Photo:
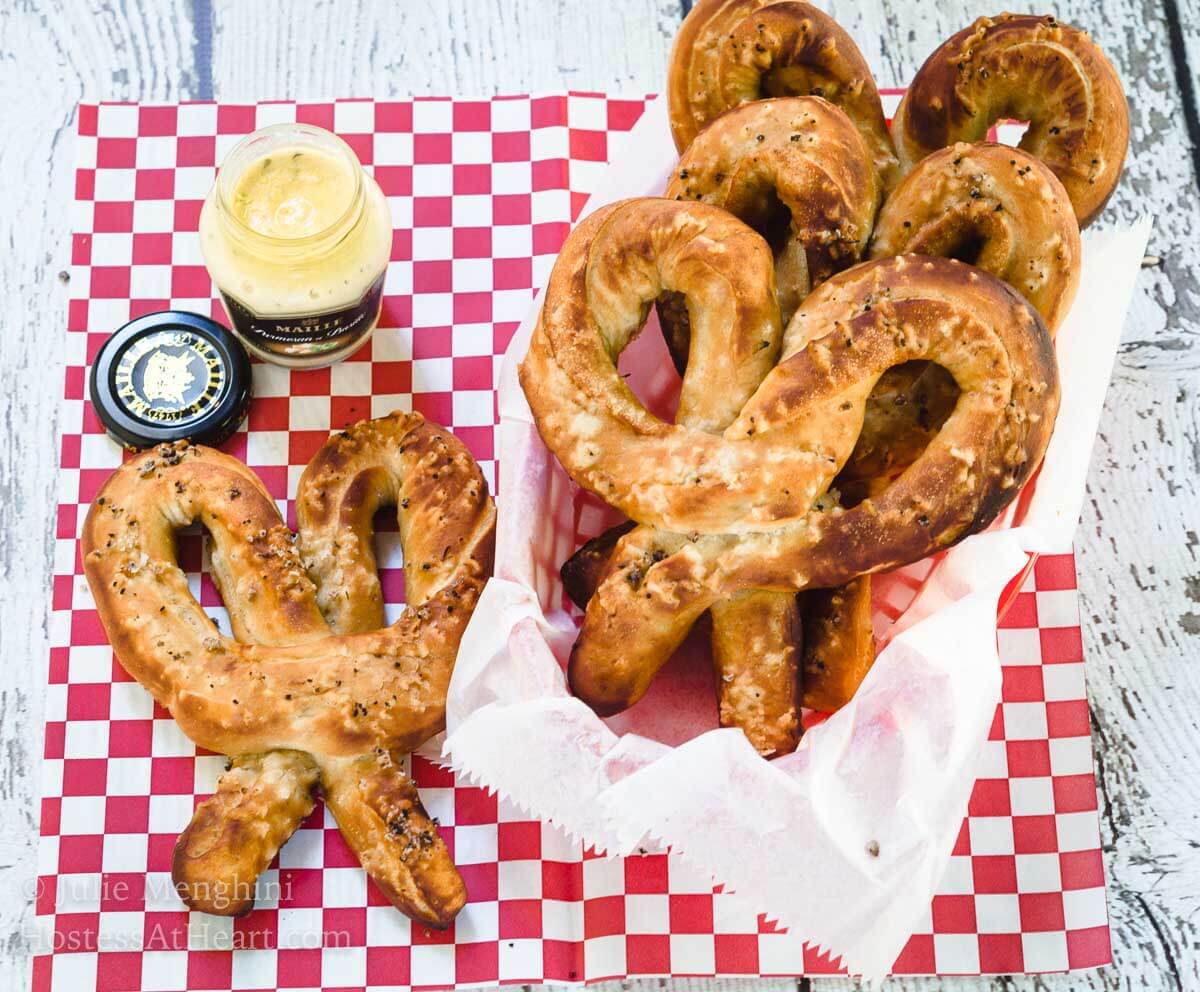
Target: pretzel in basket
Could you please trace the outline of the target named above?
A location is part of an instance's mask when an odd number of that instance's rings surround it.
[[[1016,289],[1038,310],[1054,335],[1072,305],[1080,278],[1081,246],[1079,229],[1067,191],[1049,167],[1026,152],[1007,146],[980,142],[955,144],[924,157],[888,197],[875,223],[870,250],[871,257],[880,258],[909,252],[954,257],[987,270]]]
[[[1012,118],[1030,122],[1019,147],[1045,162],[1065,187],[1082,227],[1096,218],[1119,181],[1129,139],[1128,109],[1119,76],[1101,50],[1086,33],[1047,15],[1003,14],[979,19],[947,40],[922,65],[905,94],[893,120],[892,131],[904,170],[909,171],[927,155],[956,142],[981,140],[997,119]]]
[[[119,659],[198,745],[233,759],[214,796],[199,806],[176,848],[172,872],[181,895],[191,907],[230,916],[251,909],[255,879],[311,809],[318,786],[343,835],[381,891],[400,910],[431,927],[446,927],[465,902],[465,886],[399,759],[443,728],[447,686],[465,626],[492,568],[495,513],[479,468],[461,441],[415,414],[396,414],[363,423],[331,437],[306,468],[298,493],[299,541],[289,532],[262,483],[248,467],[219,451],[182,442],[161,445],[125,463],[110,477],[91,507],[82,535],[83,562],[97,610]],[[371,544],[371,515],[384,505],[397,505],[409,607],[395,623],[385,627]],[[194,599],[176,559],[175,531],[197,521],[212,537],[212,573],[229,613],[233,637],[224,636]]]
[[[667,198],[700,201],[725,208],[767,239],[775,258],[776,285],[782,322],[785,326],[806,295],[826,278],[863,258],[881,200],[882,186],[879,174],[857,129],[842,110],[818,96],[758,100],[727,112],[702,131],[686,149],[664,193]],[[687,366],[689,339],[686,308],[678,294],[658,302],[659,317],[672,358],[681,375]]]
[[[721,114],[744,103],[770,97],[809,95],[822,97],[841,108],[858,129],[886,188],[899,179],[898,160],[886,124],[879,93],[867,63],[851,37],[828,15],[812,5],[796,0],[698,0],[682,23],[671,52],[667,83],[668,110],[676,148],[682,153],[699,133]]]
[[[772,252],[764,240],[731,215],[707,205],[646,198],[621,202],[591,215],[570,235],[552,272],[542,311],[519,375],[542,437],[573,479],[639,523],[617,543],[608,570],[589,603],[568,671],[574,692],[603,714],[634,704],[698,617],[715,603],[748,590],[792,591],[843,586],[858,576],[914,562],[988,526],[1041,461],[1059,405],[1057,371],[1049,334],[1036,310],[1000,280],[958,261],[911,255],[860,264],[828,280],[803,302],[784,334],[778,319]],[[952,412],[917,460],[883,491],[845,509],[829,491],[862,430],[867,397],[889,367],[927,360],[946,368],[961,390]],[[641,328],[648,307],[664,290],[684,293],[692,316],[693,356],[682,386],[681,411],[691,410],[705,393],[738,408],[727,428],[719,432],[663,422],[646,411],[615,368],[618,355]]]
[[[675,200],[696,200],[725,208],[766,237],[773,251],[781,321],[785,324],[814,285],[863,257],[881,194],[881,182],[860,135],[844,112],[819,97],[794,97],[756,101],[725,113],[697,136],[682,158],[664,195]],[[800,732],[796,677],[801,643],[814,673],[803,683],[812,700],[831,695],[819,686],[836,672],[862,669],[864,652],[873,655],[869,611],[865,613],[867,637],[846,631],[827,637],[802,636],[801,607],[794,593],[746,591],[712,608],[712,649],[719,690],[718,708],[722,725],[739,725],[759,752],[772,757],[795,749]],[[588,543],[563,566],[564,583],[578,606],[584,608],[607,565],[609,555],[625,529],[617,528]],[[658,299],[660,323],[677,369],[684,375],[688,367],[691,336],[686,303],[682,294],[668,293]],[[859,652],[854,658],[812,658],[847,649]],[[826,610],[826,629],[833,632],[841,621]],[[859,606],[863,596],[837,600],[839,606]],[[728,427],[728,409],[725,423],[706,422],[711,430]],[[757,705],[761,700],[776,701],[777,706]],[[859,621],[865,614],[857,608],[852,618]]]

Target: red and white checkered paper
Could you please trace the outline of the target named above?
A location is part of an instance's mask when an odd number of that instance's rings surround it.
[[[743,908],[668,854],[605,860],[418,756],[413,772],[467,882],[471,900],[449,932],[435,933],[411,924],[375,892],[321,807],[305,822],[264,878],[259,908],[237,921],[186,912],[169,886],[171,848],[196,803],[211,791],[224,759],[197,750],[116,662],[89,597],[76,539],[87,506],[123,453],[103,432],[86,396],[86,368],[107,335],[132,317],[171,306],[224,316],[201,260],[196,223],[218,161],[242,135],[272,122],[302,120],[335,130],[351,144],[387,194],[396,228],[380,327],[365,349],[333,369],[297,372],[257,363],[250,418],[226,447],[257,471],[294,525],[291,496],[305,463],[330,432],[365,417],[409,406],[452,428],[469,445],[494,485],[495,378],[502,353],[589,191],[643,109],[644,101],[574,93],[493,99],[79,107],[71,289],[47,704],[33,983],[34,991],[441,988],[541,982],[574,983],[641,975],[734,976],[832,973],[837,965]],[[897,973],[980,973],[1066,970],[1108,963],[1110,951],[1073,557],[1042,556],[1001,626],[1003,690],[979,779],[940,892],[894,967]],[[220,623],[224,618],[198,535],[182,537],[179,552],[195,593]],[[395,531],[380,535],[383,584],[394,616],[403,598]]]

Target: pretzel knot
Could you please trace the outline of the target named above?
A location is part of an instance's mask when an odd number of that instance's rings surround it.
[[[396,413],[332,436],[302,475],[297,498],[299,537],[290,534],[263,483],[245,465],[221,452],[184,442],[160,446],[127,462],[112,475],[91,507],[81,538],[84,567],[101,620],[123,665],[167,709],[194,743],[234,759],[212,798],[199,806],[175,850],[172,876],[190,907],[232,916],[251,909],[255,879],[311,809],[318,785],[347,842],[383,893],[403,912],[431,926],[446,927],[465,902],[465,887],[399,759],[443,728],[447,687],[462,634],[493,565],[494,508],[478,466],[459,440],[416,414]],[[176,558],[175,531],[194,522],[204,525],[212,538],[212,574],[229,614],[233,637],[224,636],[192,596]],[[396,505],[404,554],[408,610],[386,627],[371,538],[375,510]]]
[[[568,672],[574,692],[603,714],[634,704],[698,617],[717,601],[751,590],[783,592],[842,586],[858,576],[915,562],[987,526],[1017,493],[1044,455],[1058,408],[1058,371],[1048,330],[1033,306],[994,276],[954,260],[912,255],[865,262],[830,278],[806,298],[785,330],[778,317],[772,251],[762,238],[733,216],[713,206],[647,198],[625,201],[592,214],[569,237],[553,270],[520,378],[542,437],[572,478],[640,524],[622,537],[587,609]],[[915,361],[935,362],[951,376],[960,391],[945,422],[910,467],[886,487],[847,509],[829,486],[850,457],[862,429],[868,396],[889,368]],[[675,425],[647,412],[616,369],[617,356],[640,330],[649,306],[666,290],[685,295],[693,340]]]

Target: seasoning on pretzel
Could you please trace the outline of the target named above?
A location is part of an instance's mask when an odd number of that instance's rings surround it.
[[[1052,334],[1056,332],[1072,305],[1080,279],[1081,251],[1079,228],[1066,190],[1050,168],[1032,155],[1008,146],[980,142],[955,144],[924,157],[888,197],[875,223],[869,254],[875,258],[910,253],[955,257],[986,270],[1015,288],[1040,312]]]
[[[956,142],[982,140],[994,122],[1008,117],[1030,122],[1019,147],[1046,163],[1064,185],[1082,227],[1097,216],[1118,183],[1129,141],[1128,109],[1120,80],[1109,60],[1087,34],[1048,15],[1003,14],[979,19],[947,40],[927,59],[910,84],[893,119],[892,134],[906,173],[927,155]]]
[[[385,896],[404,912],[431,927],[446,927],[465,902],[465,887],[399,759],[442,728],[446,689],[464,628],[492,568],[495,513],[479,468],[460,441],[416,414],[394,414],[332,436],[304,472],[298,502],[304,547],[321,588],[314,587],[296,542],[261,482],[245,465],[218,451],[182,442],[158,446],[121,466],[106,483],[90,510],[81,538],[84,567],[100,617],[122,664],[173,716],[193,742],[233,759],[213,798],[200,805],[176,849],[173,872],[180,893],[192,908],[232,915],[250,909],[255,879],[311,808],[318,787],[348,843]],[[369,542],[369,520],[376,507],[397,504],[408,577],[409,608],[394,624],[384,627]],[[213,576],[228,609],[234,637],[223,636],[192,596],[175,554],[175,530],[192,522],[204,524],[212,538]]]
[[[762,100],[738,107],[719,117],[695,138],[684,153],[663,195],[672,199],[696,200],[725,208],[766,238],[775,256],[776,288],[784,326],[813,287],[864,256],[882,194],[881,178],[859,133],[843,110],[821,98],[812,96]],[[687,311],[677,296],[659,304],[660,321],[676,367],[682,373],[687,363]]]
[[[613,712],[635,703],[697,618],[715,603],[749,589],[785,592],[844,585],[859,575],[910,564],[986,526],[1014,497],[1043,456],[1059,403],[1057,373],[1050,337],[1039,315],[1024,299],[994,277],[954,260],[909,256],[864,263],[831,278],[804,302],[787,328],[779,360],[721,433],[664,423],[647,412],[616,371],[616,358],[640,328],[648,305],[666,289],[687,295],[695,349],[728,355],[724,373],[749,367],[755,335],[773,353],[774,262],[766,242],[729,216],[706,206],[646,198],[616,204],[592,215],[569,236],[551,275],[542,311],[520,374],[540,434],[574,480],[640,523],[616,544],[609,572],[590,600],[568,671],[574,691],[601,712]],[[962,390],[952,414],[913,465],[887,488],[847,510],[828,491],[861,431],[867,396],[888,368],[912,361],[932,361],[947,369]],[[693,395],[702,389],[696,369],[689,365],[682,394]]]
[[[897,157],[885,121],[879,94],[867,63],[852,39],[831,17],[810,4],[791,0],[699,0],[687,15],[675,39],[669,63],[667,95],[671,127],[677,149],[682,153],[697,134],[723,113],[741,104],[769,97],[812,95],[824,98],[844,110],[860,132],[886,188],[899,178]]]
[[[689,145],[666,191],[667,198],[698,201],[724,207],[767,238],[775,258],[776,286],[782,320],[785,324],[814,285],[863,257],[881,194],[881,182],[860,135],[844,112],[819,97],[774,98],[743,105],[719,117]],[[778,688],[795,681],[801,636],[800,609],[794,594],[746,591],[712,608],[712,651],[717,680],[721,724],[741,726],[756,748],[769,757],[795,750],[800,730],[795,693]],[[624,529],[616,528],[583,547],[563,568],[564,582],[579,606],[584,607]],[[669,292],[658,299],[660,322],[678,371],[686,372],[691,338],[684,297]],[[840,638],[823,649],[836,652],[838,644],[873,652],[868,622],[866,638]],[[864,666],[861,657],[835,664],[857,670]],[[775,708],[763,701],[787,700]]]

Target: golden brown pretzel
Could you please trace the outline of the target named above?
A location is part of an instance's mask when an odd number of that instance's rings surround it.
[[[683,21],[671,53],[667,85],[670,120],[677,149],[682,152],[702,129],[724,112],[742,104],[767,97],[810,95],[823,97],[843,109],[859,130],[886,187],[898,179],[898,162],[886,124],[878,91],[867,63],[851,38],[833,19],[812,5],[794,0],[699,0]]]
[[[100,616],[122,664],[167,708],[194,742],[235,759],[213,798],[199,807],[177,850],[174,869],[183,897],[197,908],[232,914],[250,908],[254,879],[310,808],[312,788],[318,781],[343,834],[381,890],[399,909],[431,926],[446,927],[465,900],[465,890],[445,847],[393,756],[415,748],[443,727],[446,689],[462,633],[492,567],[495,511],[478,468],[461,441],[415,414],[394,414],[335,435],[313,460],[300,484],[299,511],[329,613],[338,626],[357,633],[331,634],[320,612],[316,589],[272,499],[250,469],[218,451],[184,443],[160,446],[126,463],[110,477],[89,512],[81,540],[85,569]],[[409,569],[422,574],[408,589],[410,607],[392,626],[363,630],[379,616],[377,602],[339,610],[337,595],[357,602],[373,559],[322,558],[337,541],[362,541],[365,513],[395,499]],[[194,520],[206,526],[213,540],[213,574],[230,615],[234,638],[224,637],[196,602],[175,559],[174,532]]]
[[[958,143],[924,157],[889,196],[877,218],[870,248],[872,258],[914,253],[960,258],[997,276],[1022,294],[1040,313],[1054,335],[1074,300],[1080,277],[1081,251],[1079,228],[1066,191],[1049,167],[1020,149],[989,143]]]
[[[736,108],[718,118],[690,143],[665,193],[669,199],[701,201],[725,208],[766,237],[774,252],[777,294],[784,324],[814,284],[862,258],[881,196],[881,182],[860,135],[844,112],[821,98],[808,96],[762,100]],[[799,608],[794,594],[745,591],[712,608],[712,643],[722,725],[739,725],[760,752],[773,756],[794,750],[800,735],[795,680],[800,633]],[[682,295],[670,293],[658,300],[660,320],[677,370],[686,372],[691,336]],[[583,547],[562,571],[569,591],[591,570],[605,568],[620,528]],[[591,582],[577,605],[584,606],[595,583]]]
[[[588,604],[569,670],[574,691],[603,713],[635,703],[696,619],[717,601],[748,589],[787,591],[843,585],[857,576],[913,562],[986,526],[1009,503],[1043,455],[1058,407],[1057,372],[1049,335],[1035,310],[997,279],[956,261],[914,256],[864,263],[832,278],[806,299],[787,329],[780,360],[721,435],[657,420],[637,401],[615,368],[617,356],[640,329],[647,307],[666,289],[686,294],[695,321],[693,352],[746,356],[757,335],[766,354],[772,348],[773,260],[766,244],[732,218],[701,205],[645,199],[621,202],[593,215],[570,235],[555,265],[520,377],[541,435],[574,480],[641,523],[618,541],[609,572]],[[953,413],[913,466],[881,493],[845,510],[828,493],[830,484],[849,456],[862,425],[866,398],[887,368],[919,359],[945,366],[962,389]],[[682,387],[685,395],[699,388],[691,365]]]
[[[959,141],[980,141],[997,119],[1012,118],[1031,122],[1019,147],[1045,162],[1065,186],[1081,226],[1086,226],[1099,213],[1118,182],[1129,140],[1128,110],[1120,80],[1108,59],[1087,34],[1050,16],[1004,14],[979,19],[947,40],[927,59],[909,86],[893,119],[892,132],[905,172],[936,150]]]
[[[665,193],[670,198],[696,199],[728,209],[765,237],[775,253],[776,287],[784,326],[812,288],[863,257],[882,193],[882,181],[860,133],[841,109],[818,96],[800,96],[755,101],[726,112],[711,123],[689,144]],[[721,691],[720,711],[723,717],[766,729],[766,733],[751,733],[752,743],[768,754],[794,749],[798,737],[782,740],[776,728],[787,722],[785,713],[761,713],[760,699],[776,696],[755,681],[765,673],[777,679],[789,672],[801,633],[793,594],[743,593],[713,608],[713,644]],[[874,655],[869,611],[847,610],[844,617],[825,611],[830,622],[815,626],[804,634],[805,652],[820,650],[832,670],[865,671]],[[678,371],[684,373],[689,332],[681,296],[659,302],[660,321]],[[840,621],[863,624],[862,629],[823,641],[817,637]],[[869,580],[862,580],[856,601],[870,602]],[[850,602],[849,597],[836,597],[830,603]]]
[[[776,286],[784,326],[812,287],[864,257],[882,192],[881,180],[859,133],[843,111],[819,97],[792,97],[748,103],[719,117],[693,140],[683,155],[664,194],[671,199],[696,200],[725,208],[766,238],[775,255]],[[671,305],[659,306],[660,319],[675,365],[681,374],[687,363],[688,332],[685,309],[677,296]]]
[[[794,596],[747,592],[728,603],[714,604],[712,645],[722,723],[741,727],[757,750],[772,755],[793,751],[799,739],[799,709],[797,680],[799,615]],[[778,353],[781,330],[777,305],[770,299],[764,307],[755,301],[755,285],[735,278],[698,311],[676,422],[700,431],[720,433],[729,424],[769,370]],[[688,280],[704,272],[726,251],[769,252],[764,241],[727,212],[705,204],[695,204],[688,212],[696,224],[679,239],[677,253],[666,244],[668,284],[646,290],[657,299],[673,279]],[[612,551],[618,529],[584,546],[577,561],[563,566],[565,587],[583,603],[600,576],[616,567]],[[606,282],[602,265],[588,275],[598,298],[625,289]],[[607,219],[622,214],[608,207],[582,222],[581,229],[603,228]],[[716,327],[725,320],[733,322],[733,335],[717,334]],[[663,210],[678,212],[669,200],[654,200]],[[641,270],[633,278],[652,276],[650,270]]]

